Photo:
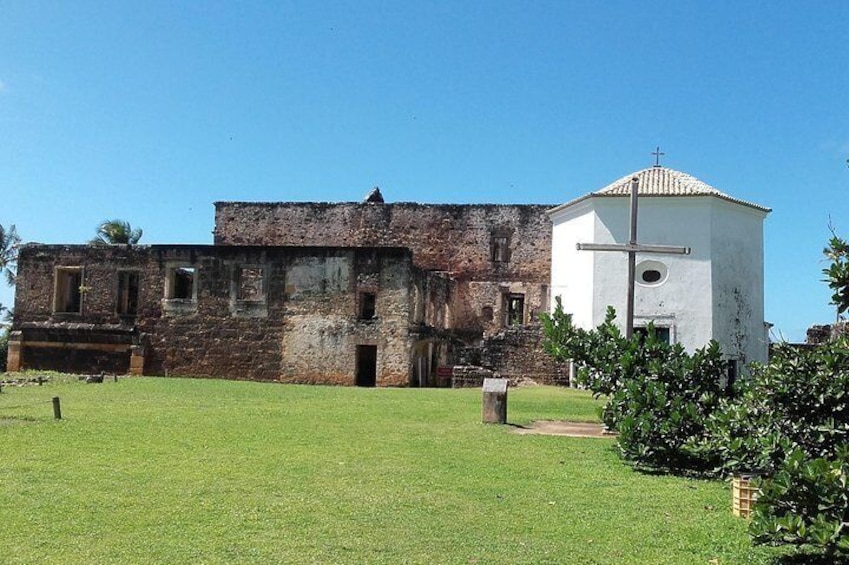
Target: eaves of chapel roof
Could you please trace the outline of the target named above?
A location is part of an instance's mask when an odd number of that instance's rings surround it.
[[[711,196],[760,211],[768,214],[772,209],[731,196],[686,173],[665,167],[653,166],[622,177],[597,191],[589,193],[550,210],[549,215],[558,212],[590,198],[597,197],[621,197],[630,195],[631,180],[636,177],[639,182],[638,195],[649,197],[680,197]]]

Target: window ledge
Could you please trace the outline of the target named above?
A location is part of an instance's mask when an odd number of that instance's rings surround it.
[[[238,300],[231,304],[230,313],[237,317],[257,317],[259,318],[268,316],[267,300],[261,299],[259,300]]]
[[[162,308],[165,313],[170,314],[187,314],[196,312],[197,308],[197,301],[190,299],[162,299]]]

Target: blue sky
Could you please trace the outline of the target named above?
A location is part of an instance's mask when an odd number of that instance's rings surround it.
[[[820,280],[830,217],[840,234],[849,236],[849,2],[629,1],[276,2],[70,1],[3,0],[0,11],[0,225],[14,224],[26,242],[77,243],[90,239],[101,219],[122,218],[145,229],[144,243],[210,243],[215,200],[298,201],[358,201],[376,184],[389,201],[526,203],[559,204],[654,163],[650,152],[659,144],[666,154],[662,164],[691,174],[729,194],[774,208],[765,225],[766,315],[783,337],[802,340],[806,326],[833,320],[828,290]],[[0,302],[10,304],[12,291],[2,288]]]

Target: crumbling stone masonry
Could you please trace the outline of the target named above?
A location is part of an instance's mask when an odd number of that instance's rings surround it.
[[[9,368],[55,369],[88,373],[98,370],[170,375],[215,376],[243,379],[375,385],[406,385],[409,381],[409,349],[415,338],[411,289],[421,284],[422,273],[413,267],[410,250],[398,248],[307,248],[227,246],[65,246],[29,245],[22,247],[18,264],[19,280],[12,342],[16,353]]]
[[[412,250],[414,265],[424,270],[444,272],[453,281],[446,322],[452,328],[479,332],[481,337],[496,333],[505,326],[533,323],[538,313],[548,310],[551,255],[551,223],[545,212],[551,206],[535,205],[461,205],[402,203],[274,203],[216,202],[214,240],[216,245],[399,246]]]
[[[383,202],[375,196],[362,203],[268,203],[216,202],[214,245],[156,245],[152,246],[26,245],[20,252],[15,313],[8,357],[10,371],[20,368],[121,372],[334,384],[434,386],[447,383],[445,376],[471,350],[494,373],[558,383],[561,371],[550,364],[541,351],[537,314],[548,310],[552,228],[544,205],[439,205]]]

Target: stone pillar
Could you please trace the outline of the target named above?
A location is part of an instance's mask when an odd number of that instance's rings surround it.
[[[505,424],[507,413],[507,379],[499,378],[485,378],[483,385],[483,394],[482,421],[485,423],[494,423]]]
[[[135,345],[131,347],[129,374],[137,376],[142,376],[144,373],[145,347],[141,345]]]
[[[23,347],[22,332],[18,331],[12,331],[9,336],[6,369],[9,372],[17,372],[21,370],[22,364],[22,353]]]

